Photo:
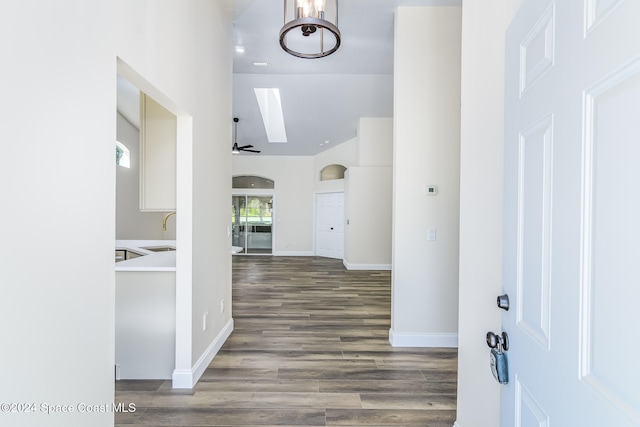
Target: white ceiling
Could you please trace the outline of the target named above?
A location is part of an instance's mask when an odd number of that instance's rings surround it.
[[[140,128],[140,89],[127,80],[119,75],[117,77],[117,111],[124,117],[134,126],[138,129]]]
[[[393,111],[393,30],[394,12],[397,6],[459,6],[462,0],[339,0],[339,27],[342,37],[341,45],[337,52],[327,57],[318,59],[301,59],[288,54],[279,46],[279,31],[283,24],[284,0],[233,0],[233,72],[233,117],[239,117],[237,140],[239,145],[252,144],[262,154],[242,153],[241,156],[284,155],[313,155],[356,136],[357,123],[360,117],[392,117]],[[279,88],[288,143],[268,143],[253,88]],[[253,62],[268,62],[269,67],[255,67]],[[234,52],[237,45],[244,46],[244,53]],[[119,86],[119,111],[126,115],[120,108],[121,90],[127,91]],[[229,141],[230,150],[233,141]]]
[[[312,155],[355,137],[359,117],[391,117],[393,113],[393,33],[394,11],[398,5],[443,6],[461,5],[461,0],[339,0],[339,26],[343,41],[337,52],[327,57],[318,59],[301,59],[288,54],[279,46],[279,32],[284,22],[284,0],[233,0],[233,43],[244,47],[245,53],[234,53],[233,115],[240,119],[237,138],[239,145],[251,144],[265,155]],[[254,87],[280,87],[288,144],[268,143],[254,93]],[[269,67],[255,67],[252,62],[269,62]],[[256,155],[249,152],[240,155]]]

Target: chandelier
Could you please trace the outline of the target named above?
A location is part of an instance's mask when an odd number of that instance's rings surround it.
[[[302,58],[321,58],[332,54],[339,48],[341,41],[341,36],[338,26],[338,0],[284,0],[284,25],[280,31],[279,39],[281,47],[288,53],[294,56]]]

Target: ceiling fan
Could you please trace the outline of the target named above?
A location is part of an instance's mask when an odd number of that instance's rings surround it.
[[[233,120],[235,124],[235,132],[234,141],[232,149],[232,154],[237,154],[243,151],[255,153],[259,153],[262,151],[258,150],[252,150],[253,146],[254,145],[250,145],[238,146],[237,141],[237,127],[239,120],[238,118],[233,118]]]

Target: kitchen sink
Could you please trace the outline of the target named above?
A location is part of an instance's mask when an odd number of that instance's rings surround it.
[[[143,247],[140,249],[150,250],[148,251],[156,252],[160,252],[175,251],[176,249],[175,247],[169,246],[154,246],[152,247]]]
[[[115,252],[115,262],[118,262],[135,258],[140,257],[146,255],[141,253],[126,249],[116,249]]]

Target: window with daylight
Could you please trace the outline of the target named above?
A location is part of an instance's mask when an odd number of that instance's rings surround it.
[[[116,165],[127,168],[130,168],[130,152],[128,148],[123,144],[116,140]]]

